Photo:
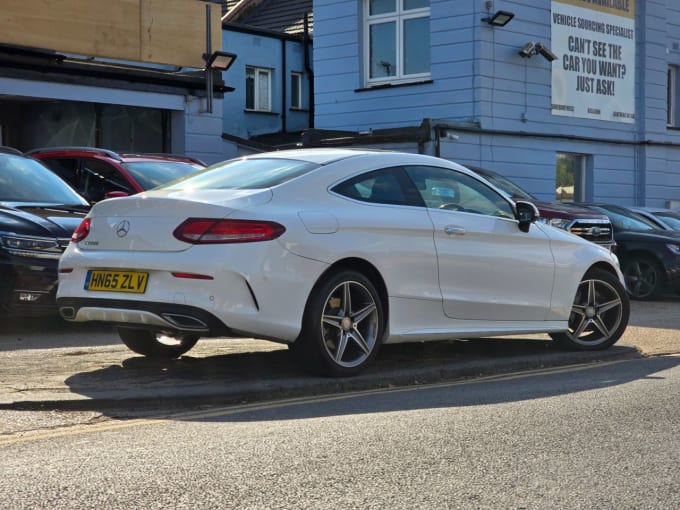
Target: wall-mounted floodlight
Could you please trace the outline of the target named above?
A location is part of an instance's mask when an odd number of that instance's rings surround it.
[[[221,51],[215,51],[210,55],[204,54],[203,57],[206,62],[206,67],[209,69],[217,69],[221,71],[226,71],[233,63],[238,55],[232,53]]]
[[[491,16],[486,17],[481,20],[493,26],[503,27],[512,20],[515,14],[511,12],[507,11],[500,10]]]
[[[206,110],[208,113],[212,113],[213,88],[213,81],[212,70],[226,71],[233,63],[236,58],[236,54],[231,53],[218,50],[213,52],[205,53],[202,56],[206,63],[205,71],[206,91]]]
[[[519,55],[525,58],[529,58],[533,55],[539,54],[543,57],[550,62],[558,59],[558,56],[551,51],[548,47],[543,44],[539,42],[528,42],[518,51]]]

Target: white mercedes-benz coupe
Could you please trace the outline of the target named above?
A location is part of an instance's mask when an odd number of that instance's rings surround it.
[[[300,149],[259,154],[225,161],[158,188],[129,197],[105,200],[96,204],[75,232],[60,262],[57,302],[61,315],[69,321],[102,321],[117,326],[122,341],[134,352],[151,357],[176,358],[191,349],[200,337],[244,336],[284,342],[308,370],[321,375],[345,376],[357,373],[373,362],[382,343],[534,333],[545,333],[569,348],[588,350],[608,348],[618,340],[628,324],[629,303],[616,257],[603,247],[536,221],[539,212],[530,202],[512,201],[484,179],[459,164],[430,156],[383,151],[340,149]]]

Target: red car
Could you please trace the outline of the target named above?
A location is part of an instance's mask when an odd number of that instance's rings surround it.
[[[144,191],[204,168],[206,165],[199,160],[190,157],[162,154],[124,154],[105,149],[85,147],[49,147],[30,151],[27,154],[41,161],[93,204],[104,199],[129,195]]]

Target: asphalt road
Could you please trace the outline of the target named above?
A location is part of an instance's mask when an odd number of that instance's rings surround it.
[[[676,403],[680,388],[680,356],[655,356],[443,383],[212,409],[158,418],[103,422],[1,438],[0,501],[7,510],[92,508],[255,509],[586,509],[680,509],[680,478],[677,467],[680,456],[680,409]]]

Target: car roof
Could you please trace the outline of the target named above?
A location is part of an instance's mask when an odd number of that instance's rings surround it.
[[[16,155],[22,155],[23,153],[19,150],[13,147],[0,145],[0,153]]]
[[[401,154],[394,151],[389,151],[374,149],[333,148],[301,148],[267,152],[249,155],[245,157],[249,159],[268,158],[294,159],[322,165],[341,160],[356,157],[380,153],[389,154]]]
[[[661,207],[655,207],[647,206],[641,207],[635,206],[637,207],[631,207],[632,210],[652,213],[656,212],[663,213],[672,213],[676,215],[680,216],[680,210]]]
[[[196,158],[183,155],[164,153],[132,153],[116,152],[108,149],[96,147],[66,146],[60,147],[48,147],[30,150],[27,154],[39,158],[48,156],[71,157],[90,155],[114,160],[118,162],[145,161],[175,161],[206,166],[204,162]]]

